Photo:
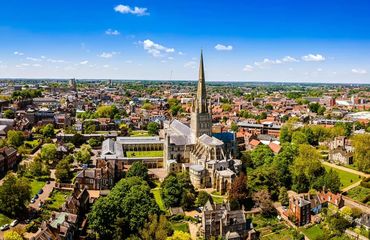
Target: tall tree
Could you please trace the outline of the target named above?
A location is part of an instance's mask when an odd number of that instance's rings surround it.
[[[370,172],[370,134],[358,134],[353,137],[354,155],[354,161],[355,163],[358,167],[360,171]]]
[[[131,177],[135,176],[140,177],[147,181],[149,177],[148,176],[148,168],[141,162],[134,162],[131,166],[127,173],[127,177]]]
[[[11,216],[15,216],[23,212],[27,209],[26,204],[31,197],[31,188],[29,183],[26,179],[16,177],[14,174],[8,174],[5,178],[4,182],[0,187],[0,211],[5,213]]]
[[[231,186],[228,197],[231,202],[236,201],[241,205],[244,204],[248,195],[247,183],[247,179],[245,175],[243,174],[241,174],[241,175],[235,178]]]

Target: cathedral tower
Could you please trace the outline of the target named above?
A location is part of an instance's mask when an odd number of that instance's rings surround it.
[[[199,71],[199,78],[197,88],[197,92],[196,99],[193,101],[191,117],[191,128],[193,133],[196,138],[204,134],[211,136],[212,121],[211,112],[208,107],[206,91],[205,78],[204,70],[203,55],[201,51]]]

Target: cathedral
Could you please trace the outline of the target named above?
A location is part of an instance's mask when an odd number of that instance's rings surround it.
[[[199,78],[197,88],[197,94],[192,103],[190,127],[176,119],[164,125],[164,166],[168,172],[173,172],[188,171],[193,185],[197,188],[213,188],[222,194],[226,193],[230,188],[233,180],[241,169],[242,165],[241,161],[231,157],[231,152],[233,152],[228,145],[226,145],[220,136],[216,137],[212,135],[212,122],[211,103],[207,101],[207,97],[204,70],[203,55],[201,52],[199,71]]]

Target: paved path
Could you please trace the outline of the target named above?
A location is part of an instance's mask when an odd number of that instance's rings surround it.
[[[355,174],[359,175],[363,177],[370,177],[370,174],[367,174],[363,172],[356,170],[345,167],[331,163],[324,161],[322,161],[322,164],[325,165],[341,170]]]
[[[34,202],[36,203],[30,203],[29,206],[30,207],[35,209],[38,210],[40,209],[39,205],[40,201],[45,202],[46,199],[49,198],[50,195],[52,191],[55,186],[55,181],[51,181],[49,184],[45,184],[45,186],[43,188],[43,193],[39,195],[39,198]]]
[[[342,189],[341,191],[344,192],[348,192],[349,190],[358,186],[361,184],[361,180],[360,180],[355,183]]]

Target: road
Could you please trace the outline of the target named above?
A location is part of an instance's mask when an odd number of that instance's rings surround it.
[[[40,198],[36,199],[35,203],[30,203],[29,206],[30,207],[36,210],[38,210],[40,209],[39,204],[41,202],[45,202],[46,199],[49,198],[50,195],[52,191],[55,186],[55,181],[50,181],[50,183],[49,184],[45,184],[43,188],[43,193],[39,195],[39,197]]]

